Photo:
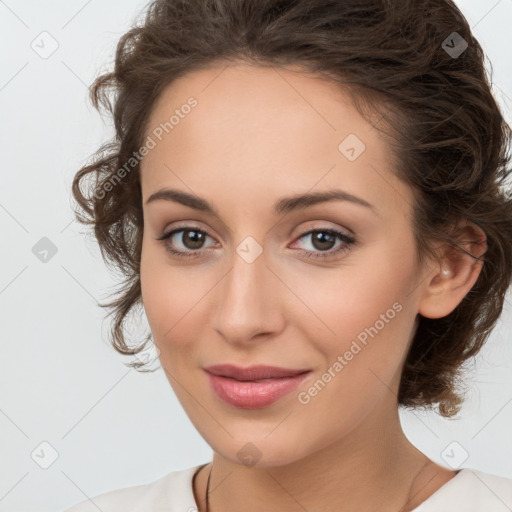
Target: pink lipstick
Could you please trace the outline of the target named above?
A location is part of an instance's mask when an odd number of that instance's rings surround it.
[[[310,372],[310,369],[290,369],[271,366],[253,366],[244,368],[233,365],[216,365],[203,368],[207,373],[212,390],[222,401],[238,408],[251,409],[262,408],[270,405],[289,393],[299,385]]]

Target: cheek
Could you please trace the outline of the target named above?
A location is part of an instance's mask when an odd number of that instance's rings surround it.
[[[300,281],[308,293],[308,305],[315,312],[322,322],[314,321],[315,327],[301,319],[302,330],[309,333],[308,338],[322,356],[324,367],[320,370],[328,384],[338,403],[351,403],[354,399],[371,401],[391,384],[405,357],[416,316],[414,296],[410,295],[411,283],[415,275],[412,248],[408,258],[398,259],[397,250],[390,244],[368,252],[368,257],[362,254],[356,263],[341,268],[339,273],[327,279],[313,279],[304,275]],[[325,400],[318,400],[318,406],[322,402],[327,408],[333,395],[322,392]],[[407,250],[402,244],[402,253]],[[317,325],[323,326],[320,332]]]
[[[316,339],[316,350],[324,355],[324,363],[313,380],[300,390],[299,402],[304,405],[302,411],[305,416],[321,417],[326,419],[322,429],[327,429],[335,438],[341,431],[348,432],[359,424],[366,415],[383,404],[395,401],[395,395],[398,390],[400,372],[408,346],[408,336],[412,329],[415,317],[413,308],[409,308],[400,300],[391,304],[387,301],[372,304],[368,309],[362,300],[359,307],[352,303],[351,316],[347,313],[345,322],[335,324],[337,335],[333,343],[333,338]]]
[[[141,291],[145,312],[157,345],[162,345],[163,338],[178,320],[178,316],[181,309],[180,301],[188,288],[181,288],[179,282],[179,274],[171,272],[171,268],[162,261],[161,251],[157,248],[149,247],[143,243],[140,271]]]
[[[158,277],[160,274],[158,267],[151,264],[151,260],[143,250],[141,259],[140,274],[142,300],[147,318],[154,336],[158,342],[159,333],[162,329],[161,322],[163,320],[162,311],[162,304],[167,300],[166,295]]]
[[[295,283],[294,291],[303,298],[304,302],[317,318],[314,322],[309,322],[312,340],[316,339],[310,327],[320,328],[318,340],[339,340],[336,349],[340,349],[348,341],[358,337],[362,342],[377,330],[379,339],[403,331],[403,326],[398,318],[405,315],[397,310],[403,310],[406,302],[411,302],[412,296],[408,296],[414,275],[412,261],[398,261],[393,251],[375,250],[361,255],[340,266],[339,270],[319,271],[287,276],[288,281]],[[306,329],[306,318],[300,321]]]
[[[164,358],[171,352],[177,352],[181,349],[192,350],[192,340],[198,340],[200,335],[198,331],[206,322],[198,322],[197,318],[206,318],[209,301],[208,292],[214,287],[207,275],[197,275],[197,271],[191,266],[187,267],[173,266],[160,254],[164,251],[157,249],[142,249],[140,271],[141,291],[144,308],[154,339]]]

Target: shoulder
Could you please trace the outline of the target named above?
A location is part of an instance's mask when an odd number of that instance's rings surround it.
[[[131,512],[147,510],[150,506],[155,507],[159,505],[173,508],[166,508],[171,512],[178,510],[185,512],[189,509],[195,508],[195,504],[192,487],[192,480],[194,473],[202,466],[195,466],[180,470],[171,472],[150,483],[113,490],[82,501],[67,509],[63,512],[96,512],[100,511],[105,512]]]
[[[470,468],[463,468],[455,477],[450,480],[412,512],[479,512],[483,510],[487,512],[510,512],[512,508],[512,478],[497,475]]]

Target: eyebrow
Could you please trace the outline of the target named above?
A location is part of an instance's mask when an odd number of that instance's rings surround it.
[[[280,198],[275,204],[273,211],[275,215],[285,214],[297,210],[305,209],[320,203],[328,202],[336,200],[350,202],[367,208],[377,215],[375,207],[363,199],[359,197],[342,190],[336,189],[321,192],[302,194]],[[150,196],[146,201],[146,205],[159,200],[175,202],[196,210],[208,213],[220,219],[220,214],[214,206],[204,199],[175,189],[164,188],[157,191]]]

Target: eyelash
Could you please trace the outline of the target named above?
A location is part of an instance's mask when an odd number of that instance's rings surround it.
[[[315,259],[318,258],[323,259],[332,258],[346,251],[350,250],[350,246],[356,242],[354,238],[332,228],[319,228],[305,232],[299,236],[298,240],[314,233],[326,233],[333,235],[345,243],[335,250],[323,251],[312,251],[302,250],[307,256]],[[202,250],[194,251],[178,251],[170,247],[166,242],[169,239],[176,233],[187,231],[194,231],[207,236],[209,235],[203,230],[190,226],[184,226],[163,234],[161,237],[155,239],[162,242],[166,250],[178,258],[188,258],[196,256]]]

